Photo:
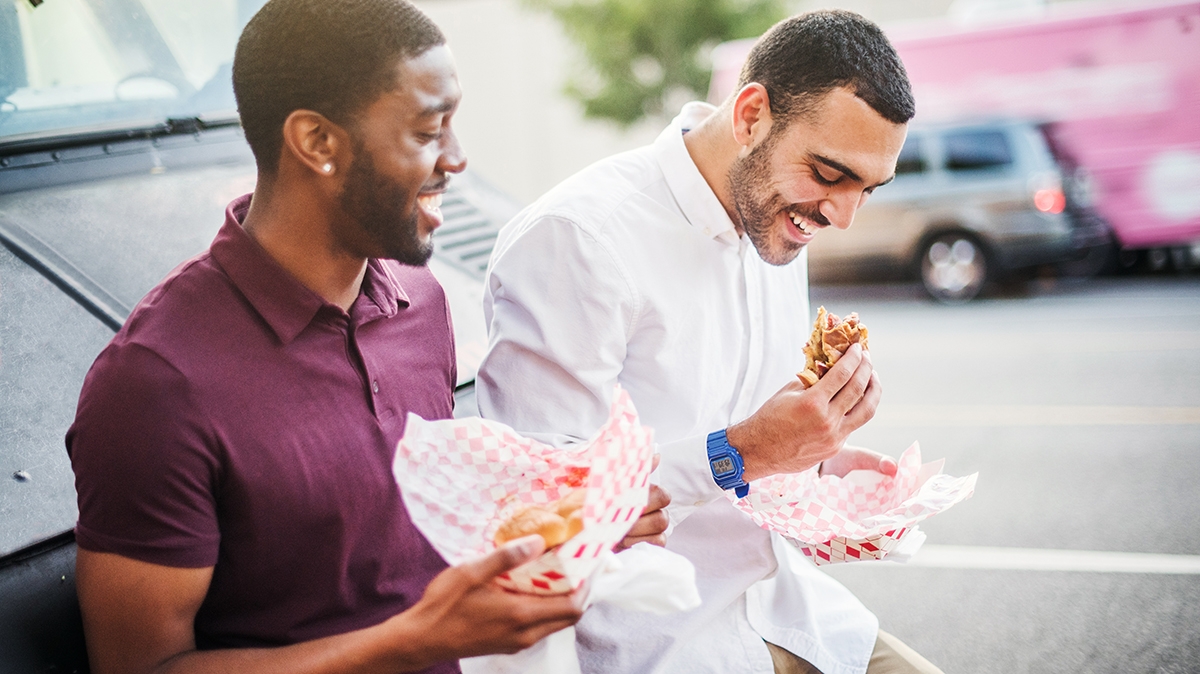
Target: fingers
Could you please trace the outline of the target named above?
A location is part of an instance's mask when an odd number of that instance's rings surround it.
[[[854,343],[817,383],[810,390],[823,390],[832,397],[838,391],[844,388],[854,375],[864,359],[861,344]]]
[[[830,409],[840,416],[845,416],[862,400],[872,380],[876,377],[869,357],[860,357],[858,364],[852,372],[850,377],[830,401]],[[837,365],[841,365],[844,359],[839,361]]]
[[[669,493],[659,485],[651,485],[648,502],[641,516],[633,525],[623,540],[613,548],[618,551],[629,548],[639,542],[648,542],[661,547],[666,545],[665,533],[669,525],[669,519],[664,509],[671,501]]]
[[[885,475],[895,477],[898,472],[898,464],[892,457],[884,456],[880,458],[877,471]]]
[[[669,505],[671,501],[671,496],[665,489],[658,485],[650,484],[649,496],[647,505],[642,514],[646,514],[661,510]]]
[[[821,474],[844,477],[850,472],[856,470],[871,470],[890,476],[895,476],[898,468],[894,459],[875,451],[855,446],[846,445],[833,457],[825,461],[822,465]]]
[[[865,389],[861,396],[845,414],[843,421],[843,429],[847,435],[865,424],[873,418],[877,410],[882,394],[882,388],[877,373],[871,372]]]
[[[613,548],[615,552],[619,552],[644,542],[659,547],[665,547],[666,543],[666,538],[665,534],[655,534],[657,535],[637,536],[627,536]]]
[[[479,559],[464,563],[458,567],[477,583],[488,581],[496,576],[515,568],[535,558],[544,551],[545,541],[540,535],[535,534],[511,541],[498,549]]]
[[[634,538],[655,537],[663,535],[667,529],[669,522],[667,515],[664,511],[660,510],[642,516],[637,520],[626,535],[626,539]],[[629,547],[632,543],[623,542],[624,547]]]

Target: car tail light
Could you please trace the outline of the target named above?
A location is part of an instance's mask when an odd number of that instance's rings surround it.
[[[1037,190],[1033,196],[1033,202],[1037,210],[1046,213],[1056,214],[1060,213],[1065,209],[1066,199],[1062,190],[1057,188],[1046,188]]]

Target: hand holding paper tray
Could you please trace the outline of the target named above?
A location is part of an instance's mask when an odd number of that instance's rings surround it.
[[[476,418],[428,422],[411,414],[392,467],[405,504],[415,525],[450,564],[458,564],[493,550],[493,534],[507,515],[523,506],[548,504],[584,486],[583,531],[535,560],[496,579],[510,590],[535,594],[569,593],[590,577],[589,603],[607,601],[628,609],[665,613],[687,610],[700,604],[694,568],[685,557],[642,543],[615,556],[612,550],[638,519],[648,500],[653,448],[651,429],[641,427],[627,393],[617,389],[609,420],[587,445],[567,451],[522,437],[505,425]],[[572,628],[565,629],[516,654],[465,659],[460,663],[465,673],[571,674],[579,671]]]
[[[914,443],[901,456],[896,477],[891,477],[872,471],[853,471],[842,478],[830,475],[815,477],[816,468],[802,473],[776,475],[753,482],[748,497],[735,501],[735,505],[761,527],[778,532],[798,546],[803,553],[819,565],[900,556],[901,541],[906,541],[904,556],[914,553],[924,535],[915,530],[919,522],[972,496],[978,473],[958,479],[941,473],[944,459],[922,465],[918,443]]]

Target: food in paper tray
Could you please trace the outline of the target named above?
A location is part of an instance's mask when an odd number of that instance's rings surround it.
[[[734,501],[734,505],[762,528],[777,532],[794,544],[817,565],[885,558],[897,559],[911,555],[925,537],[917,528],[918,523],[970,497],[974,490],[978,473],[959,478],[942,473],[943,460],[922,464],[919,446],[915,443],[900,456],[895,477],[867,470],[852,471],[843,478],[831,475],[817,477],[815,468],[801,473],[775,475],[752,482],[749,496]]]
[[[539,594],[562,594],[572,591],[605,562],[606,556],[623,538],[647,504],[653,451],[653,432],[640,424],[627,392],[617,388],[608,421],[588,442],[566,451],[526,438],[501,423],[475,418],[427,421],[410,414],[392,469],[405,504],[415,525],[449,564],[457,564],[486,555],[504,540],[539,531],[540,525],[551,521],[546,552],[539,558],[498,577],[497,582],[510,590]]]
[[[861,343],[863,349],[868,349],[868,329],[861,325],[857,313],[851,313],[843,319],[829,312],[822,306],[818,309],[818,313],[810,339],[803,349],[806,357],[806,365],[804,370],[797,374],[807,388],[813,386],[840,358],[853,343]]]
[[[542,536],[547,550],[562,544],[580,532],[584,526],[582,512],[586,493],[585,489],[576,489],[561,499],[546,506],[531,506],[520,509],[500,525],[494,537],[497,546],[527,535],[536,534]]]

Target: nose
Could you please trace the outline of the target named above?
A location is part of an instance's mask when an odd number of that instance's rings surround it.
[[[851,226],[857,209],[861,204],[860,193],[847,191],[837,191],[829,193],[820,205],[820,211],[831,224],[840,229],[845,230]]]
[[[441,153],[438,160],[438,170],[447,173],[460,173],[466,168],[467,162],[466,154],[453,131],[448,129],[443,135]]]

